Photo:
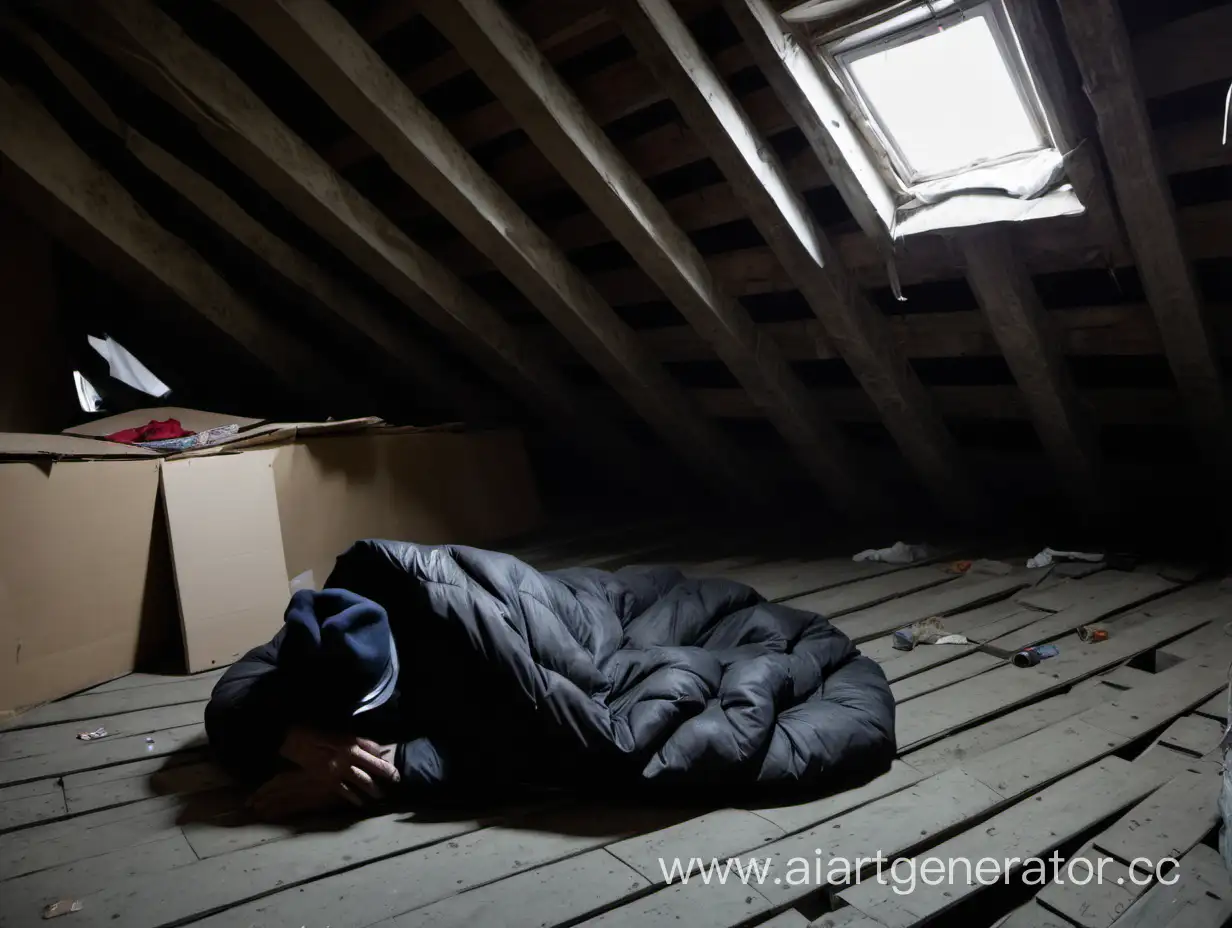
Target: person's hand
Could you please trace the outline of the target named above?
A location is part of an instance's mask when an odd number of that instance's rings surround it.
[[[307,813],[326,811],[347,804],[330,783],[316,777],[305,770],[298,769],[280,773],[265,783],[246,801],[246,807],[258,818],[265,821],[275,822]]]
[[[281,748],[281,755],[315,778],[329,785],[334,792],[354,805],[362,806],[367,798],[383,799],[383,785],[400,782],[400,774],[392,762],[394,746],[383,746],[369,740],[343,734],[330,733],[296,726],[287,733]]]

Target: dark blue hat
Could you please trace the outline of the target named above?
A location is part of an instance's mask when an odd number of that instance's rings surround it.
[[[346,590],[328,589],[323,591],[301,590],[294,594],[285,614],[285,637],[279,653],[279,665],[298,684],[306,698],[339,714],[357,715],[384,704],[395,691],[399,667],[398,658],[386,611],[379,604]]]

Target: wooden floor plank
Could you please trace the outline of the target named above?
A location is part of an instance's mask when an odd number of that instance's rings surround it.
[[[1175,720],[1159,737],[1160,743],[1201,756],[1216,748],[1224,738],[1224,727],[1221,723],[1197,715],[1188,715]]]
[[[1008,652],[1015,652],[1024,648],[1056,638],[1122,610],[1162,595],[1176,588],[1175,584],[1155,576],[1106,571],[1098,577],[1112,576],[1113,581],[1092,588],[1077,601],[1063,609],[1010,633],[986,642],[989,647]],[[1095,578],[1089,578],[1077,584],[1091,583]]]
[[[338,873],[234,907],[195,924],[205,928],[229,928],[234,925],[299,928],[304,925],[345,925],[356,928],[389,919],[489,883],[593,850],[642,829],[649,829],[677,816],[670,810],[647,810],[636,812],[614,806],[581,809],[571,806],[531,814],[445,841]]]
[[[66,802],[70,813],[77,814],[116,805],[136,802],[152,798],[176,795],[183,796],[232,785],[232,779],[216,764],[204,759],[201,752],[187,751],[182,754],[172,755],[106,767],[96,770],[66,775],[63,779]]]
[[[707,864],[713,858],[724,860],[768,843],[784,835],[783,829],[767,819],[751,812],[737,809],[720,809],[658,831],[626,839],[609,846],[607,850],[635,870],[650,883],[665,883],[669,876],[662,871],[661,861],[679,859],[687,863],[691,858],[703,855]]]
[[[1195,709],[1193,713],[1224,722],[1228,717],[1228,693],[1218,693],[1205,703]]]
[[[770,902],[753,885],[744,885],[735,879],[724,884],[713,881],[708,885],[695,880],[687,884],[675,884],[660,891],[629,902],[603,914],[579,923],[587,928],[678,928],[685,925],[712,925],[719,919],[730,921],[737,919],[747,921],[770,909]]]
[[[846,615],[832,624],[858,643],[881,636],[896,629],[933,616],[946,616],[969,609],[989,601],[1005,598],[1025,585],[1025,579],[1019,575],[1005,577],[965,577],[937,588],[913,594]]]
[[[774,874],[783,882],[766,881],[759,888],[775,905],[787,905],[821,888],[827,875],[826,867],[822,867],[822,885],[811,868],[804,882],[788,876],[788,862],[798,857],[810,862],[817,860],[819,848],[822,861],[840,857],[853,861],[857,858],[873,858],[879,850],[888,858],[907,853],[929,842],[933,836],[955,827],[1000,805],[1003,798],[961,770],[950,770],[892,794],[815,828],[804,831],[759,849],[755,856],[772,858]]]
[[[241,801],[236,794],[218,793],[200,796],[193,802],[161,803],[146,811],[117,819],[105,814],[88,814],[76,817],[57,833],[50,835],[48,827],[36,827],[0,836],[0,872],[6,879],[133,847],[181,833],[182,824],[199,816],[211,816],[227,808],[233,808]]]
[[[68,810],[62,785],[56,779],[44,779],[9,787],[0,788],[0,832],[6,831],[67,814]]]
[[[1181,858],[1175,874],[1177,881],[1170,886],[1159,882],[1113,924],[1118,928],[1173,928],[1182,924],[1177,920],[1189,909],[1197,908],[1201,917],[1194,926],[1225,924],[1219,914],[1227,907],[1230,897],[1227,869],[1218,853],[1204,845],[1199,845]]]
[[[1131,763],[1109,757],[1063,779],[1028,800],[996,814],[992,818],[929,849],[928,855],[943,860],[964,860],[974,862],[986,857],[1002,861],[1012,858],[1042,858],[1070,838],[1141,799],[1159,785],[1159,776],[1153,772],[1135,769]],[[865,881],[838,894],[842,900],[890,928],[914,928],[986,888],[977,880],[968,883],[966,878],[934,884],[920,880],[909,894],[889,880],[885,886],[874,880]]]
[[[216,680],[210,678],[190,678],[173,684],[144,686],[112,692],[82,694],[32,709],[17,716],[3,727],[3,732],[54,724],[87,720],[99,720],[119,714],[208,700]],[[1,741],[6,734],[0,734]]]
[[[776,807],[756,807],[757,814],[778,826],[788,835],[814,826],[880,798],[915,784],[926,776],[913,767],[900,761],[895,761],[887,771],[862,786],[807,802]]]
[[[1035,667],[1020,668],[1009,665],[914,699],[900,711],[896,724],[900,752],[923,744],[962,726],[974,723],[1076,682],[1101,670],[1117,664],[1191,629],[1207,623],[1209,615],[1192,613],[1181,616],[1164,616],[1144,623],[1101,643],[1083,644],[1075,634],[1059,640],[1060,655]]]
[[[82,750],[62,751],[0,762],[0,784],[15,783],[45,777],[60,776],[148,757],[158,757],[177,752],[202,747],[207,743],[203,724],[192,724],[156,732],[149,735],[143,734],[76,743]],[[153,743],[148,743],[147,738],[153,738]]]
[[[83,909],[72,916],[76,927],[122,924],[132,928],[153,928],[186,920],[262,896],[274,890],[297,885],[358,864],[415,849],[477,830],[483,823],[470,819],[421,821],[400,812],[358,822],[343,831],[308,833],[199,862],[182,835],[177,836],[190,858],[163,872],[144,871],[130,875],[122,859],[156,845],[157,841],[82,862],[107,861],[112,867],[110,878],[101,885],[77,880],[71,868],[61,873],[54,896],[82,899]],[[37,909],[14,911],[5,928],[40,924],[41,918]]]
[[[1034,898],[1081,928],[1106,928],[1131,907],[1147,886],[1136,887],[1135,880],[1146,879],[1143,874],[1109,857],[1088,841],[1071,856],[1064,867],[1059,868],[1053,882],[1045,886]],[[1083,884],[1069,881],[1071,871]]]
[[[876,562],[855,562],[843,556],[812,560],[781,561],[759,564],[727,572],[725,578],[750,585],[769,600],[777,601],[797,598],[807,594],[840,587],[868,579],[927,565],[929,561],[901,565]]]
[[[1073,928],[1073,923],[1062,917],[1047,910],[1033,898],[1016,909],[1005,919],[995,924],[995,928]]]
[[[108,892],[110,887],[144,879],[157,881],[178,869],[184,869],[197,859],[181,834],[173,834],[156,841],[137,845],[122,852],[92,857],[6,881],[2,886],[4,904],[0,907],[0,926],[7,928],[43,925],[42,910],[47,904],[65,898],[83,901],[83,908],[71,916],[75,925],[90,924],[128,925],[133,909],[129,908],[114,921],[108,914],[106,921],[91,914],[89,902],[95,895]]]
[[[1179,859],[1201,841],[1215,826],[1219,818],[1217,804],[1222,779],[1216,766],[1209,764],[1205,770],[1182,772],[1135,806],[1108,828],[1092,839],[1083,850],[1092,858],[1111,855],[1129,863],[1141,857],[1156,863],[1168,857]],[[1148,891],[1150,883],[1139,873],[1118,884],[1111,880],[1076,883],[1068,881],[1068,871],[1063,871],[1036,895],[1039,901],[1085,928],[1107,928],[1141,896]],[[1080,868],[1073,871],[1081,880],[1086,875]]]
[[[110,740],[135,735],[146,735],[169,729],[202,722],[205,702],[198,702],[148,709],[91,719],[90,724],[84,727],[77,721],[0,733],[0,763],[55,753],[85,753]],[[83,731],[91,731],[100,727],[107,729],[107,737],[99,740],[83,741],[76,736]]]
[[[381,923],[382,928],[453,928],[464,925],[474,928],[539,928],[571,922],[644,891],[649,884],[633,870],[606,851],[599,849],[464,892]]]
[[[1005,659],[993,655],[978,653],[973,653],[956,660],[944,663],[929,670],[899,680],[891,685],[891,690],[898,705],[913,699],[979,675],[1005,665]]]
[[[938,586],[954,581],[959,575],[946,572],[942,567],[930,566],[913,567],[811,594],[786,600],[788,606],[818,613],[828,618],[833,618],[912,593]]]
[[[148,686],[174,685],[188,681],[205,680],[217,681],[226,671],[226,666],[191,675],[135,673],[128,674],[90,688],[79,695],[92,695],[115,692]]]

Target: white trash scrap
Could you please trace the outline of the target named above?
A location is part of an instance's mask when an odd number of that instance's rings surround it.
[[[851,558],[855,562],[879,562],[898,565],[913,563],[933,557],[933,550],[926,544],[908,544],[900,541],[889,547],[877,549],[869,549],[859,552]]]
[[[1089,563],[1101,563],[1105,558],[1104,553],[1094,553],[1070,551],[1059,551],[1046,546],[1040,553],[1028,560],[1026,566],[1032,569],[1048,567],[1059,561],[1081,561]]]

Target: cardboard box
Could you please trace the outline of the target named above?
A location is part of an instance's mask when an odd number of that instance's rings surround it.
[[[153,456],[121,451],[100,442],[60,436],[19,436],[7,434],[0,439],[0,713],[53,699],[133,670],[139,662],[174,655],[178,632],[164,528],[158,510],[160,462]]]
[[[75,435],[0,435],[0,711],[37,704],[133,670],[151,658],[169,659],[193,673],[228,663],[278,630],[291,589],[322,586],[337,555],[358,539],[377,537],[432,543],[492,544],[537,528],[542,515],[521,436],[513,430],[391,429],[372,419],[338,423],[266,423],[189,410],[153,408],[75,428]],[[172,417],[194,431],[243,421],[241,432],[220,446],[169,456],[89,437]]]

